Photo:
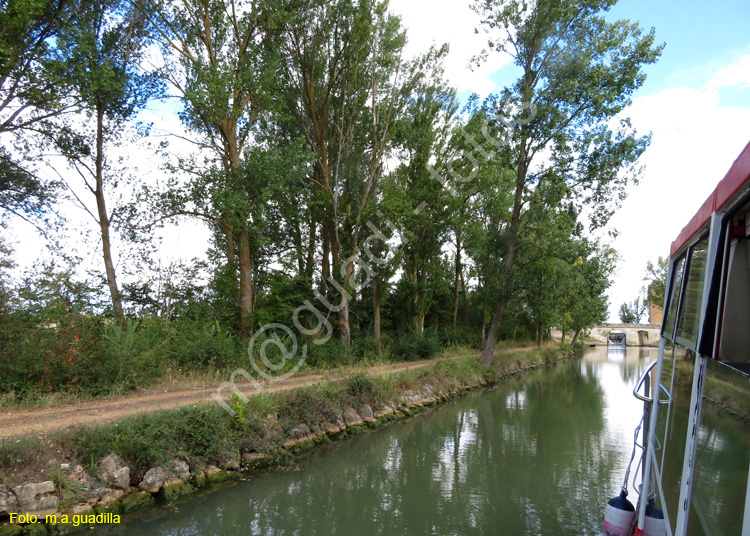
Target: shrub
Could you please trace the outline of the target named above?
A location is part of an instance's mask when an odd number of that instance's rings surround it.
[[[228,329],[215,320],[201,318],[197,319],[181,318],[170,324],[170,334],[169,357],[180,367],[194,370],[206,368],[226,368],[237,365],[246,355],[246,350],[236,336]]]
[[[350,365],[354,363],[353,353],[346,350],[346,349],[339,339],[332,337],[323,344],[314,344],[313,339],[308,339],[300,341],[300,348],[298,352],[302,351],[301,347],[306,341],[307,345],[307,355],[305,361],[306,365],[313,368],[332,368]]]
[[[15,313],[3,319],[2,334],[2,349],[0,353],[0,374],[3,378],[1,389],[6,392],[14,391],[23,395],[30,391],[52,392],[63,386],[63,390],[96,393],[106,392],[118,379],[112,377],[111,364],[102,358],[101,351],[103,323],[101,319],[72,313],[62,314],[52,323],[40,324],[29,315]]]
[[[354,398],[360,403],[372,402],[383,399],[383,390],[373,377],[365,373],[359,373],[348,378],[346,382],[346,390],[347,394]]]
[[[413,361],[417,360],[428,359],[439,353],[442,349],[436,330],[430,328],[421,334],[406,333],[395,339],[387,349],[392,359],[396,360]]]
[[[300,423],[304,423],[310,426],[318,425],[322,422],[323,416],[331,414],[331,404],[316,391],[307,389],[296,389],[283,398],[280,410],[280,415],[289,427]]]
[[[192,464],[197,460],[215,460],[220,456],[226,443],[237,440],[238,436],[224,410],[216,405],[204,405],[164,411],[125,419],[115,424],[80,428],[75,434],[65,433],[58,435],[58,440],[70,442],[68,446],[78,460],[94,462],[114,450],[132,467],[141,472],[147,468],[162,464],[170,458],[179,457]]]
[[[479,349],[481,346],[481,334],[478,330],[462,326],[456,327],[448,327],[440,331],[438,335],[440,344],[445,347],[458,346],[465,346],[470,348]]]

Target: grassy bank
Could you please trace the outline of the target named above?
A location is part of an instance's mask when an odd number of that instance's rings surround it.
[[[406,397],[419,393],[439,400],[467,388],[493,382],[505,376],[552,362],[570,353],[569,346],[550,345],[537,349],[498,355],[489,370],[484,370],[474,357],[449,360],[438,360],[427,366],[393,375],[377,376],[361,373],[346,376],[292,391],[259,394],[244,402],[235,396],[230,402],[235,414],[231,415],[216,404],[199,405],[147,414],[100,426],[72,429],[45,437],[30,437],[0,442],[0,484],[10,487],[26,482],[55,481],[62,508],[73,506],[77,500],[75,485],[62,475],[59,465],[80,463],[96,478],[96,461],[112,451],[116,453],[131,467],[131,484],[136,487],[148,469],[178,458],[193,467],[227,464],[227,460],[236,460],[244,453],[262,453],[271,463],[282,464],[291,460],[289,441],[299,437],[300,429],[316,433],[335,423],[348,408],[360,408],[366,405],[376,410],[386,405],[393,407],[401,406]]]
[[[248,340],[240,339],[235,333],[216,322],[183,318],[167,323],[155,318],[129,319],[123,324],[87,316],[64,315],[53,317],[40,328],[36,318],[0,323],[0,410],[83,401],[132,393],[216,385],[238,368],[248,368]],[[348,351],[334,337],[321,346],[300,335],[298,345],[308,347],[302,371],[318,372],[347,366],[429,359],[445,353],[476,352],[480,341],[465,330],[457,328],[445,330],[428,329],[423,333],[383,334],[383,351],[376,352],[373,337],[355,336]],[[268,359],[286,361],[281,355],[273,356],[274,345],[270,345]],[[256,350],[264,344],[261,337],[253,344]],[[256,357],[255,362],[262,367],[263,363]]]

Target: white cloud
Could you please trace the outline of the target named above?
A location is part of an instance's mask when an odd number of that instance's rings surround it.
[[[445,72],[447,80],[460,91],[473,91],[484,97],[497,88],[489,76],[511,61],[509,57],[492,54],[484,64],[469,71],[468,66],[472,57],[478,54],[486,47],[487,39],[483,32],[476,34],[474,30],[479,26],[480,19],[469,7],[468,3],[457,4],[454,0],[393,0],[390,5],[391,10],[401,16],[403,23],[407,28],[408,43],[406,52],[408,56],[412,57],[427,50],[431,44],[441,45],[447,42],[451,50],[445,62]]]
[[[652,144],[641,159],[645,169],[640,184],[632,189],[621,210],[613,217],[612,225],[621,232],[615,244],[622,257],[619,272],[610,291],[610,320],[616,321],[618,305],[635,298],[642,286],[646,262],[669,254],[671,243],[723,177],[750,139],[750,105],[743,107],[722,106],[718,91],[712,88],[700,89],[683,87],[668,89],[658,94],[636,98],[629,112],[635,126],[640,133],[653,132]]]
[[[743,88],[750,88],[750,54],[739,57],[739,60],[718,70],[707,84],[708,88],[719,88],[733,86],[740,86]]]

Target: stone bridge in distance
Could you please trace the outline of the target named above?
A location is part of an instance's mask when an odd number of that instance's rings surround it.
[[[609,332],[614,330],[623,331],[626,336],[626,346],[658,346],[660,339],[661,324],[624,324],[611,323],[594,326],[584,341],[599,345],[606,345]]]
[[[588,345],[607,345],[608,337],[609,332],[614,330],[623,331],[626,336],[626,346],[658,346],[660,339],[661,324],[635,324],[609,323],[599,325],[592,327],[584,339],[584,342]],[[561,337],[560,330],[553,329],[551,332],[551,339],[560,341]],[[572,335],[570,333],[565,337],[569,342]]]

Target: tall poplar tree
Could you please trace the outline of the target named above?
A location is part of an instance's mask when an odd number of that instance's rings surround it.
[[[58,148],[84,183],[86,188],[95,198],[96,210],[86,209],[99,226],[107,283],[116,317],[124,318],[124,314],[111,246],[111,210],[107,206],[107,188],[121,178],[111,167],[113,145],[117,144],[129,122],[157,91],[158,83],[154,76],[141,70],[140,62],[149,39],[142,16],[125,0],[105,0],[93,4],[71,24],[66,26],[57,36],[61,56],[70,67],[70,83],[82,111],[81,115],[66,118],[66,122],[51,133]],[[79,198],[80,204],[85,207],[85,202]]]
[[[355,273],[355,259],[359,254],[368,216],[374,212],[373,202],[385,157],[390,147],[393,122],[404,105],[405,83],[409,74],[400,57],[406,41],[399,19],[388,12],[387,3],[368,0],[337,0],[316,5],[301,24],[288,33],[284,50],[288,59],[285,76],[293,90],[290,105],[315,159],[315,169],[310,178],[321,198],[323,256],[320,273],[325,284],[331,284],[338,303],[334,306],[341,341],[347,349],[351,340],[349,313]]]
[[[413,87],[408,97],[407,103],[395,126],[395,144],[400,153],[402,163],[390,176],[385,190],[388,216],[396,222],[406,239],[402,245],[404,274],[409,280],[412,297],[411,304],[412,330],[422,334],[429,301],[428,290],[428,279],[432,276],[430,268],[441,258],[441,248],[448,235],[448,193],[430,174],[431,161],[442,158],[456,109],[455,90],[447,86],[443,79],[442,61],[449,49],[445,46],[439,49],[432,49],[420,59]]]
[[[491,97],[487,105],[494,113],[497,130],[505,140],[497,155],[514,174],[513,204],[507,227],[502,230],[504,237],[503,268],[499,275],[498,290],[486,345],[480,359],[485,366],[489,366],[509,299],[509,278],[530,197],[539,185],[553,180],[564,186],[576,203],[591,206],[593,226],[604,225],[619,200],[623,198],[626,184],[636,177],[636,161],[649,144],[649,136],[639,137],[626,119],[621,119],[618,128],[611,124],[631,102],[632,94],[646,80],[642,68],[658,59],[662,47],[654,45],[654,31],[644,34],[636,23],[625,21],[608,22],[603,15],[617,0],[539,0],[535,2],[495,0],[475,0],[473,8],[482,17],[482,26],[489,36],[489,48],[510,55],[522,75],[512,86]]]
[[[182,121],[197,137],[193,141],[198,149],[209,149],[220,172],[220,178],[209,169],[197,170],[198,180],[191,188],[194,195],[181,198],[180,206],[170,207],[173,212],[200,216],[216,226],[223,235],[227,267],[239,280],[239,306],[242,335],[250,332],[256,286],[253,276],[256,262],[253,252],[257,238],[253,230],[253,215],[260,200],[257,183],[249,182],[242,168],[243,154],[253,145],[253,132],[259,117],[271,109],[280,61],[280,36],[302,11],[303,2],[294,0],[186,0],[140,0],[135,3],[149,21],[159,41],[165,61],[164,75],[183,102]]]

